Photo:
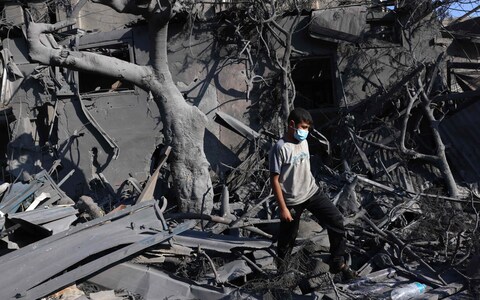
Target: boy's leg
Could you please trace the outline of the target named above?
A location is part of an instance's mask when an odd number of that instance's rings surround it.
[[[278,234],[277,251],[278,259],[279,257],[278,266],[279,270],[285,271],[286,264],[285,259],[288,259],[293,249],[298,232],[300,220],[301,215],[305,207],[304,203],[300,205],[289,207],[293,220],[294,221],[288,222],[281,220]]]
[[[330,272],[335,273],[342,272],[344,280],[348,280],[353,279],[358,277],[358,274],[345,263],[344,257],[346,253],[346,236],[343,216],[336,207],[324,193],[319,193],[309,200],[306,208],[316,217],[323,227],[327,229],[330,243],[330,251],[331,255]]]
[[[322,227],[326,228],[328,233],[330,244],[330,252],[333,260],[342,260],[341,262],[343,265],[344,256],[346,253],[346,238],[343,215],[324,193],[320,192],[311,198],[308,202],[306,209],[310,211],[317,219]]]

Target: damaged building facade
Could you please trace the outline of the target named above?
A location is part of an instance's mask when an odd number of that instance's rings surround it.
[[[160,110],[152,94],[123,79],[33,62],[24,30],[30,18],[39,23],[54,23],[74,18],[75,24],[38,38],[51,49],[68,49],[104,55],[142,66],[150,63],[148,25],[142,17],[118,13],[106,6],[82,0],[77,1],[0,1],[2,12],[1,47],[1,128],[2,181],[6,183],[0,207],[3,218],[1,269],[19,269],[9,280],[0,281],[0,291],[9,298],[37,299],[83,279],[113,290],[126,290],[145,299],[181,294],[185,299],[212,299],[256,297],[286,297],[285,287],[298,288],[293,297],[309,299],[352,299],[377,298],[406,281],[423,281],[434,298],[468,299],[480,278],[477,270],[469,269],[460,275],[415,252],[459,264],[476,260],[470,256],[479,245],[467,241],[468,225],[459,233],[453,229],[446,233],[457,237],[444,240],[445,255],[426,251],[416,235],[418,246],[409,246],[399,228],[406,227],[408,233],[423,234],[421,216],[426,213],[416,200],[439,201],[448,205],[478,206],[479,155],[476,145],[480,54],[477,50],[480,33],[477,17],[440,22],[431,2],[370,1],[366,4],[314,1],[302,9],[276,7],[275,24],[264,23],[265,34],[255,35],[259,26],[251,12],[235,0],[193,5],[169,21],[168,63],[173,80],[187,103],[198,108],[207,118],[203,149],[209,164],[215,199],[212,213],[205,216],[175,214],[172,181]],[[294,106],[305,107],[314,116],[315,128],[310,141],[314,174],[351,223],[348,242],[366,284],[339,284],[332,291],[329,280],[304,269],[296,280],[268,277],[274,268],[275,230],[278,220],[268,182],[267,155],[271,143],[282,134],[285,110]],[[62,250],[66,259],[56,266],[48,267],[57,258],[45,256],[41,272],[18,284],[31,266],[24,263],[39,251],[54,247]],[[324,230],[307,221],[301,239],[314,232],[314,254],[328,246]],[[300,247],[296,250],[302,262],[317,256]],[[206,219],[200,227],[186,219]],[[148,6],[151,1],[135,1],[139,8]],[[416,263],[403,265],[404,254]],[[272,8],[252,0],[252,7]],[[201,276],[190,269],[209,269]],[[256,284],[253,274],[266,281]],[[124,262],[124,258],[137,255],[133,261]],[[382,245],[371,246],[369,238]]]
[[[16,125],[5,131],[4,154],[8,172],[16,177],[23,172],[34,174],[43,169],[50,169],[57,158],[61,160],[57,176],[61,179],[75,169],[68,181],[67,195],[77,198],[93,190],[116,191],[129,176],[143,182],[150,174],[156,149],[162,145],[161,126],[158,109],[147,93],[130,83],[61,68],[46,68],[30,61],[26,42],[20,31],[19,37],[12,34],[3,39],[3,75],[2,102],[4,106],[4,125],[12,122]],[[359,124],[364,124],[384,106],[369,104],[389,100],[388,96],[401,87],[402,81],[420,71],[415,65],[433,63],[440,53],[447,52],[439,69],[444,73],[450,89],[460,93],[472,88],[465,80],[458,66],[475,68],[472,40],[448,37],[446,32],[440,32],[440,26],[420,26],[412,37],[401,29],[402,7],[394,11],[386,9],[386,5],[370,8],[360,6],[320,9],[301,16],[295,23],[288,15],[279,22],[286,29],[293,24],[297,27],[292,36],[292,44],[296,51],[291,55],[292,79],[296,89],[295,105],[307,108],[314,114],[318,128],[327,127],[344,111],[356,113]],[[218,36],[212,35],[209,22],[204,21],[188,36],[182,30],[184,24],[172,22],[169,49],[170,68],[180,90],[188,102],[199,107],[210,119],[205,139],[205,148],[213,173],[224,173],[228,171],[224,165],[237,166],[249,151],[242,136],[233,134],[213,121],[218,111],[240,120],[258,132],[265,128],[263,112],[255,107],[256,98],[266,97],[247,84],[252,80],[243,57],[231,57],[228,50],[237,45],[220,35],[231,33],[229,28],[220,28]],[[116,23],[100,26],[97,19],[91,20],[87,17],[101,5],[81,2],[68,8],[70,12],[79,15],[78,28],[67,31],[57,47],[74,44],[75,49],[98,53],[142,65],[148,63],[148,35],[143,25],[109,31],[113,27],[122,27],[123,23],[136,22],[134,17],[109,11]],[[5,2],[6,20],[18,25],[23,23],[21,4]],[[220,15],[225,5],[206,9],[203,19],[213,18],[216,7]],[[58,21],[66,17],[68,7],[59,6],[55,15]],[[404,7],[403,18],[417,18],[425,23],[427,15],[410,16],[410,11]],[[37,4],[47,13],[51,13],[52,7]],[[373,111],[356,108],[362,105],[374,107]],[[276,95],[270,94],[267,100],[274,103]],[[266,71],[257,75],[268,76],[268,67],[261,67]],[[127,120],[129,127],[118,126]],[[448,100],[459,96],[442,96]],[[326,132],[328,138],[336,133]],[[281,56],[281,45],[276,45]],[[10,141],[9,151],[5,148]]]

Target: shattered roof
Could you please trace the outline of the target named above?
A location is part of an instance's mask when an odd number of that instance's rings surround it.
[[[461,22],[454,22],[450,25],[446,27],[449,34],[459,39],[466,39],[475,42],[480,42],[480,16],[475,18],[471,18]]]
[[[310,35],[315,38],[330,40],[342,40],[351,42],[355,42],[359,40],[366,26],[366,18],[367,8],[364,6],[357,6],[353,7],[331,8],[327,10],[323,10],[313,11],[309,28]]]
[[[474,17],[476,18],[471,18],[464,21],[458,22],[456,22],[448,26],[447,25],[447,29],[454,31],[462,31],[470,33],[479,34],[480,34],[480,17]]]

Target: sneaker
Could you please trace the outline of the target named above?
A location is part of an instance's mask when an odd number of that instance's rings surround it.
[[[342,269],[346,267],[345,261],[344,261],[343,257],[337,257],[330,261],[330,273],[335,274],[336,274],[343,270]]]
[[[343,269],[341,271],[343,276],[343,280],[346,281],[348,281],[359,278],[359,277],[358,273],[349,266],[347,265],[345,265]]]
[[[330,273],[335,274],[340,273],[341,271],[344,280],[347,281],[354,279],[359,277],[358,273],[345,263],[343,259],[335,259],[331,262],[330,267]]]

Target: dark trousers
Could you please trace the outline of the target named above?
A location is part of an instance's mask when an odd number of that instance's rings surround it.
[[[308,200],[298,205],[288,207],[294,220],[290,222],[281,221],[278,236],[277,254],[281,261],[290,256],[297,236],[301,216],[303,211],[306,209],[314,215],[322,227],[327,229],[330,245],[330,251],[332,260],[342,259],[346,251],[346,238],[343,215],[323,192],[318,192]]]

